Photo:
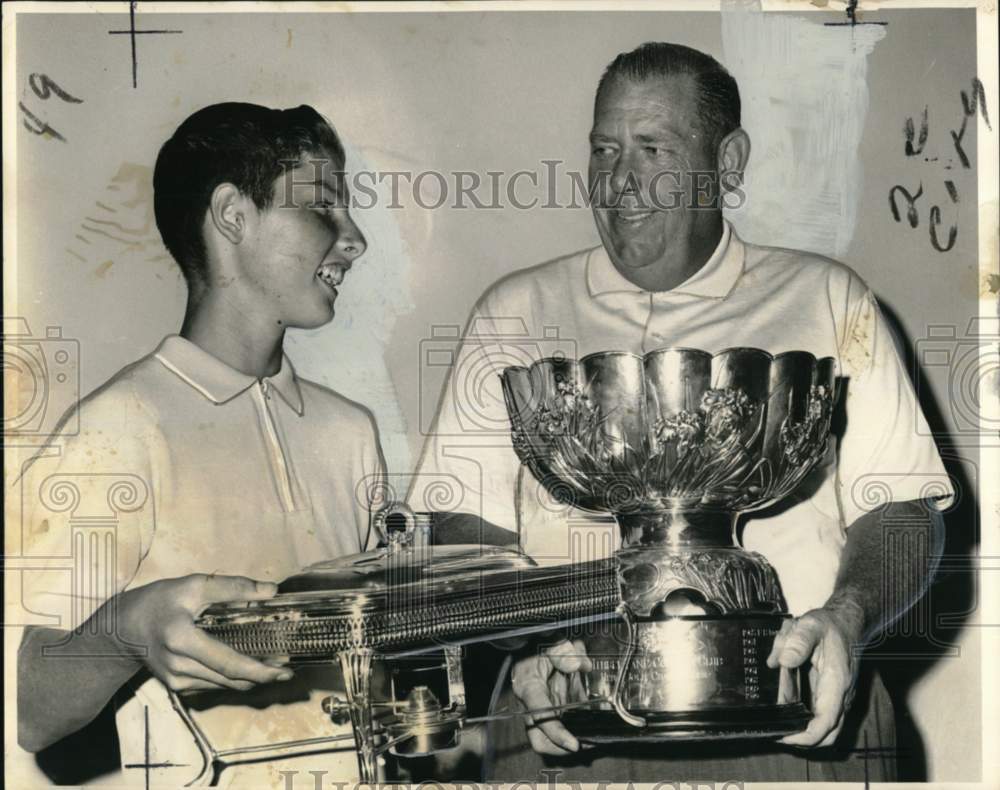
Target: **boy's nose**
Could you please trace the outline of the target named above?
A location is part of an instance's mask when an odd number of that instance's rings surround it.
[[[367,245],[364,237],[360,230],[351,220],[347,220],[344,225],[335,246],[347,258],[352,261],[359,257],[365,252]]]

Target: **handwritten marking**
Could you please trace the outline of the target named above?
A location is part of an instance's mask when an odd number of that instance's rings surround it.
[[[915,133],[915,125],[912,117],[907,118],[904,126],[905,146],[905,153],[907,157],[918,155],[922,152],[927,140],[929,131],[928,124],[928,107],[926,104],[923,110],[917,146],[913,145]]]
[[[844,26],[855,27],[858,25],[870,25],[887,26],[888,22],[858,22],[856,15],[858,0],[848,0],[845,12],[848,18],[848,22],[833,22],[823,23],[827,26]]]
[[[28,82],[32,90],[39,99],[47,100],[53,92],[62,100],[69,103],[83,103],[83,100],[75,97],[67,92],[45,74],[33,73],[29,75]]]
[[[984,88],[980,80],[973,78],[972,83],[972,98],[963,90],[960,94],[963,110],[963,117],[961,126],[958,132],[951,131],[951,136],[957,153],[964,168],[969,169],[971,165],[962,145],[962,140],[966,131],[969,118],[977,115],[977,109],[981,107],[981,113],[988,129],[992,131],[987,111]]]
[[[149,790],[150,786],[150,773],[152,768],[187,767],[187,764],[177,764],[169,762],[154,763],[150,761],[150,740],[149,725],[148,706],[144,706],[144,761],[140,763],[123,764],[124,769],[143,769],[145,778],[145,789]]]
[[[29,131],[40,136],[48,136],[66,143],[66,139],[47,123],[36,116],[20,101],[18,105],[20,111],[27,117],[22,119],[24,127]],[[30,119],[34,126],[28,124]]]
[[[962,121],[958,130],[949,130],[953,146],[963,169],[971,169],[971,162],[963,147],[963,139],[968,127],[969,119],[981,114],[987,129],[992,130],[987,108],[984,88],[979,78],[973,77],[970,91],[960,90]],[[925,104],[918,134],[913,117],[907,117],[903,125],[904,153],[908,158],[922,154],[929,137],[928,108]],[[912,195],[904,186],[897,184],[889,190],[889,201],[891,214],[897,223],[901,221],[901,213],[897,200],[898,194],[905,198],[907,205],[906,217],[911,228],[917,228],[920,223],[916,203],[923,193],[922,180],[916,193]],[[931,246],[940,253],[946,253],[955,247],[958,235],[958,227],[955,223],[948,227],[947,240],[942,243],[939,232],[942,221],[942,210],[940,205],[932,205],[929,210],[928,225]],[[960,204],[960,196],[954,180],[945,177],[943,184],[951,203],[955,205]],[[929,163],[938,162],[938,156],[925,156],[922,161]],[[951,171],[953,167],[950,160],[942,165],[943,171]]]
[[[894,220],[897,222],[901,221],[901,216],[896,203],[896,198],[895,194],[897,190],[901,192],[908,204],[907,213],[907,219],[911,228],[917,228],[919,223],[919,216],[915,206],[916,202],[923,194],[922,182],[918,185],[918,189],[915,194],[911,194],[907,189],[900,185],[896,185],[890,190],[889,197],[890,207]]]
[[[71,95],[45,74],[33,73],[28,76],[28,85],[38,99],[46,101],[54,94],[62,101],[73,104],[83,103],[83,100]],[[48,136],[66,143],[66,138],[45,121],[34,114],[22,101],[18,103],[19,110],[27,117],[22,118],[23,126],[29,131],[40,136]]]
[[[137,88],[137,56],[136,35],[142,35],[175,34],[180,34],[184,31],[178,30],[161,29],[139,30],[135,28],[135,17],[137,4],[137,0],[130,0],[129,6],[130,26],[128,30],[117,30],[107,31],[111,35],[130,35],[132,66],[132,79],[133,89]]]

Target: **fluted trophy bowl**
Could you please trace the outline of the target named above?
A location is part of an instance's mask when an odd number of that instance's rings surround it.
[[[766,667],[773,636],[789,616],[776,574],[763,556],[741,548],[735,530],[738,515],[774,504],[794,490],[826,454],[834,400],[835,360],[796,350],[774,355],[755,348],[733,348],[714,354],[690,348],[667,348],[640,355],[609,350],[579,359],[549,358],[503,371],[502,381],[516,455],[555,499],[582,509],[613,514],[620,527],[623,541],[616,555],[621,602],[619,622],[610,630],[582,634],[593,668],[574,686],[582,696],[562,716],[569,729],[586,741],[773,737],[801,729],[809,719],[797,672]]]

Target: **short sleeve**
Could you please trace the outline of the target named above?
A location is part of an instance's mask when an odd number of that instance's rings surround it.
[[[20,618],[26,623],[70,630],[80,626],[111,597],[123,591],[132,580],[152,540],[156,490],[165,482],[154,460],[163,446],[158,434],[127,399],[103,393],[79,406],[79,431],[71,435],[57,430],[43,448],[25,461],[7,488],[5,509],[8,527],[17,526],[20,556]]]
[[[516,531],[515,488],[520,465],[511,442],[509,420],[504,402],[500,376],[507,365],[518,359],[511,349],[505,349],[503,338],[511,335],[503,325],[505,313],[491,293],[487,293],[473,310],[462,338],[456,347],[439,349],[437,360],[428,357],[424,364],[436,363],[448,368],[443,392],[407,497],[408,505],[416,511],[458,512],[472,514],[504,529]]]
[[[852,307],[840,348],[841,375],[846,381],[846,426],[839,446],[838,487],[844,522],[848,527],[862,515],[885,503],[934,498],[943,507],[953,494],[953,489],[896,348],[892,332],[870,290],[865,289],[862,296]]]

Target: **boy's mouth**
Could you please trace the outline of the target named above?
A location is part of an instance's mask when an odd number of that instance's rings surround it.
[[[325,263],[317,269],[316,276],[319,280],[336,294],[338,293],[337,286],[341,285],[347,272],[350,267],[350,263],[335,263]]]

